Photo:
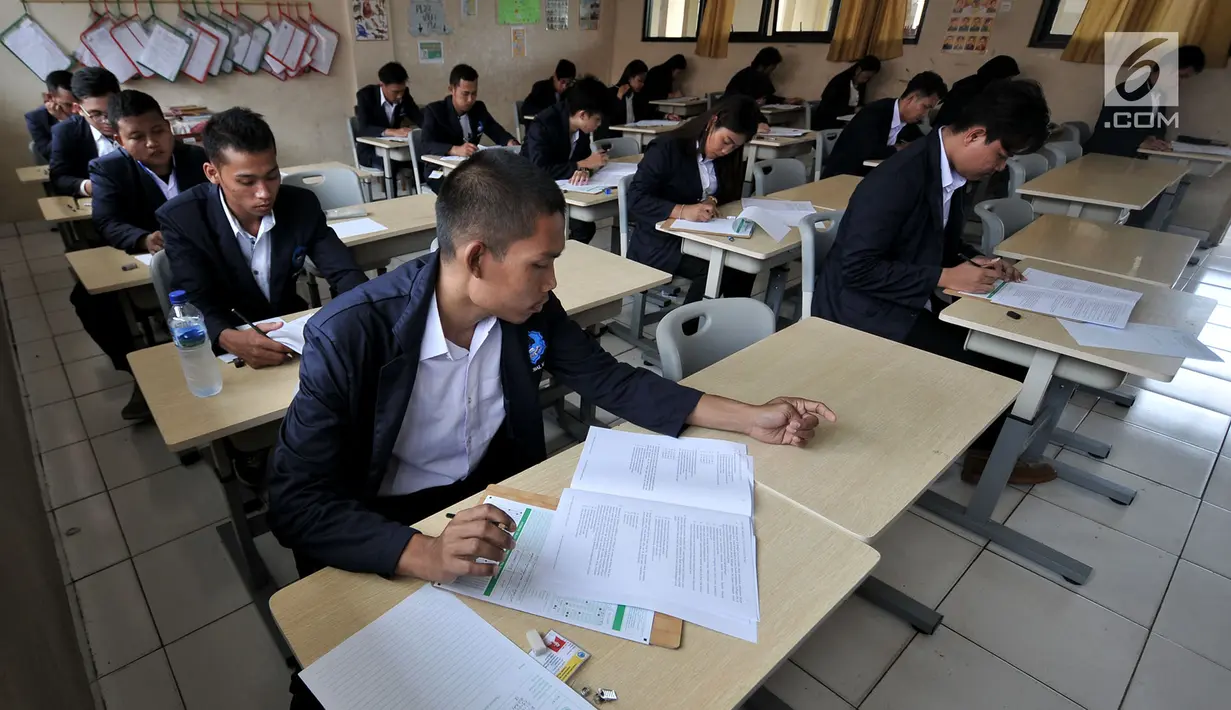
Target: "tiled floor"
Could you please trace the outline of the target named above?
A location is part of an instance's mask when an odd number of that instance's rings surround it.
[[[1131,410],[1080,395],[1069,405],[1065,422],[1114,446],[1105,463],[1066,450],[1060,457],[1138,490],[1136,502],[1125,508],[1061,481],[1005,493],[995,517],[1096,567],[1089,584],[1076,588],[974,535],[917,511],[908,513],[876,543],[883,556],[877,575],[944,613],[944,623],[933,636],[923,636],[858,597],[841,606],[767,683],[769,689],[795,710],[944,710],[998,708],[1009,710],[1209,710],[1226,708],[1231,692],[1231,373],[1231,366],[1192,362],[1173,383],[1133,382],[1140,390]],[[286,707],[289,674],[213,527],[227,515],[220,489],[205,463],[182,466],[152,425],[130,425],[117,417],[131,387],[129,376],[115,373],[85,335],[64,295],[71,282],[55,236],[38,224],[21,224],[19,235],[0,237],[0,273],[41,465],[49,522],[57,535],[70,601],[99,705],[110,710],[266,710]],[[1179,287],[1219,299],[1222,304],[1203,340],[1231,352],[1231,246],[1189,270]],[[290,556],[267,534],[257,544],[281,581],[294,577]],[[622,360],[640,365],[640,353],[609,334],[602,344]],[[971,489],[949,474],[935,488],[956,499],[967,499]],[[569,440],[547,415],[547,437],[555,448]]]

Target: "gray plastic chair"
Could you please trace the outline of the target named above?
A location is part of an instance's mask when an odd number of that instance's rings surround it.
[[[358,121],[356,117],[352,116],[347,119],[347,127],[348,135],[352,149],[352,160],[361,177],[364,194],[367,202],[372,202],[371,181],[383,179],[383,169],[360,165],[357,149]]]
[[[1035,217],[1031,204],[1026,200],[1016,197],[1010,197],[983,201],[975,205],[974,210],[982,222],[982,233],[981,250],[984,254],[991,255],[1000,243],[1031,223]]]
[[[38,152],[36,144],[33,140],[28,143],[28,148],[34,165],[42,165],[47,164],[47,160]]]
[[[726,298],[700,301],[678,307],[663,317],[657,328],[656,337],[664,377],[673,381],[678,381],[775,333],[775,320],[772,310],[763,302],[750,298]],[[683,324],[698,318],[700,322],[694,335],[684,335]]]
[[[518,100],[514,102],[514,110],[515,112],[513,124],[515,127],[515,135],[519,143],[524,140],[523,110],[524,101]]]
[[[753,166],[754,194],[758,196],[763,196],[805,184],[807,180],[806,168],[801,161],[791,158],[779,158],[755,162]]]
[[[364,204],[364,198],[359,177],[353,170],[342,168],[334,168],[293,173],[282,178],[282,184],[300,187],[311,191],[317,196],[323,210],[327,210]]]
[[[635,175],[629,174],[619,178],[617,186],[618,219],[619,229],[619,255],[627,257],[629,234],[629,206],[628,189]]]
[[[1039,148],[1036,154],[1044,157],[1047,162],[1049,170],[1063,165],[1068,161],[1067,156],[1063,150],[1054,147],[1054,144],[1045,144]]]
[[[1067,137],[1068,133],[1066,130],[1066,140],[1073,140],[1082,145],[1088,140],[1092,133],[1092,130],[1089,124],[1083,121],[1067,121],[1062,124],[1063,127],[1072,127],[1076,132],[1076,136],[1072,138]]]
[[[802,262],[801,275],[801,319],[811,316],[811,312],[817,271],[832,249],[844,211],[821,211],[815,214],[804,217],[798,225],[801,241]]]
[[[1080,142],[1080,134],[1077,128],[1067,123],[1065,123],[1060,125],[1058,132],[1059,137],[1058,140],[1067,141],[1075,141]]]
[[[1012,157],[1007,160],[1007,167],[1009,171],[1009,196],[1016,197],[1019,188],[1028,181],[1046,172],[1049,168],[1047,160],[1044,156],[1036,154],[1028,154]]]
[[[636,139],[629,137],[622,136],[596,140],[593,141],[594,145],[607,151],[608,158],[618,158],[636,155],[640,153],[640,147]]]
[[[150,266],[151,280],[165,319],[169,316],[170,307],[169,294],[172,290],[173,275],[170,262],[165,250],[161,250],[153,254]]]
[[[713,92],[706,92],[705,97],[707,104],[707,110],[712,109],[715,102],[716,102],[724,96],[725,92],[723,91],[717,91]]]
[[[1065,156],[1066,162],[1072,162],[1083,156],[1084,153],[1080,141],[1055,141],[1046,144],[1046,146],[1060,152]]]
[[[818,132],[818,154],[814,162],[814,180],[820,180],[824,162],[831,153],[841,133],[842,129],[836,128],[834,129],[826,129]]]

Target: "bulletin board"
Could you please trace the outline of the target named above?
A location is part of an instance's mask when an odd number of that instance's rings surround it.
[[[953,9],[951,13],[942,46],[942,52],[954,53],[988,54],[991,34],[999,8],[1000,0],[954,0]]]
[[[497,0],[497,24],[515,25],[538,24],[541,20],[541,8],[542,0]]]

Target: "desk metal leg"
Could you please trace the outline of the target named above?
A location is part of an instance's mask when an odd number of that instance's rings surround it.
[[[396,181],[392,167],[392,162],[388,149],[382,148],[380,151],[382,155],[385,179],[385,194],[387,200],[396,197]]]
[[[721,286],[723,270],[725,263],[726,251],[718,247],[711,247],[705,292],[705,298],[718,298],[721,291]]]
[[[1079,202],[1070,202],[1066,212],[1067,216],[1075,218],[1080,217],[1084,204]]]
[[[770,270],[768,284],[765,297],[765,302],[771,308],[776,323],[779,317],[783,298],[785,293],[789,270],[787,266],[779,266]]]
[[[744,179],[744,183],[751,184],[753,181],[754,165],[757,157],[758,147],[749,143],[746,147],[747,154],[746,167]]]
[[[252,529],[245,509],[243,495],[245,487],[235,474],[233,463],[226,450],[224,440],[219,439],[211,443],[210,447],[217,475],[222,483],[230,514],[236,540],[237,564],[251,590],[260,590],[271,583],[271,576],[255,546]]]
[[[860,597],[898,617],[922,633],[932,635],[944,617],[934,610],[895,588],[875,577],[868,577],[855,593]]]
[[[643,336],[643,328],[658,320],[665,311],[656,312],[648,316],[645,312],[646,297],[645,292],[634,294],[632,307],[630,315],[630,322],[628,326],[614,320],[607,323],[607,330],[611,333],[640,349],[646,357],[647,364],[655,362],[649,359],[657,356],[657,348],[654,342],[647,339]]]
[[[1105,390],[1079,385],[1079,390],[1093,395],[1102,399],[1106,399],[1119,406],[1127,408],[1132,406],[1135,402],[1136,394],[1128,394],[1115,390]]]
[[[1108,480],[1071,465],[1053,460],[1052,464],[1061,480],[1080,486],[1097,494],[1105,496],[1118,504],[1126,506],[1134,502],[1136,491],[1132,489]]]
[[[1057,428],[1051,435],[1050,441],[1060,446],[1084,452],[1096,459],[1105,459],[1110,453],[1111,447],[1107,444],[1069,430]]]

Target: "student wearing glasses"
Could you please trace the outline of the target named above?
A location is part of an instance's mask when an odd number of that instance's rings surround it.
[[[108,118],[108,104],[110,97],[120,92],[119,82],[111,72],[101,68],[86,67],[73,74],[71,89],[75,102],[75,115],[53,126],[49,162],[50,182],[56,194],[72,196],[91,196],[92,190],[89,173],[89,161],[120,149],[115,140],[115,128]]]

